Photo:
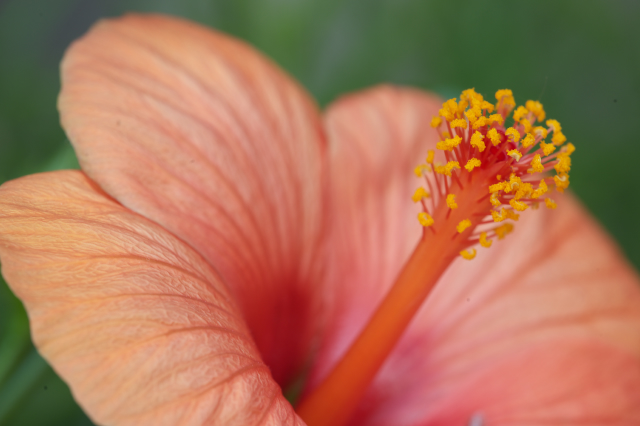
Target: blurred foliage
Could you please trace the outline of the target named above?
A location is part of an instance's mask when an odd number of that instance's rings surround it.
[[[56,98],[59,87],[58,65],[66,47],[99,19],[132,11],[160,12],[187,17],[244,39],[268,55],[304,84],[323,106],[341,94],[384,82],[416,86],[450,97],[471,86],[488,97],[499,88],[512,88],[519,103],[536,98],[544,104],[549,116],[559,119],[567,136],[577,146],[572,173],[572,189],[618,241],[636,268],[640,265],[640,225],[640,198],[636,196],[639,179],[635,174],[640,145],[634,126],[640,114],[640,3],[636,0],[585,0],[491,1],[465,0],[69,0],[0,0],[0,182],[39,171],[79,167],[57,119]],[[90,425],[90,421],[74,403],[67,387],[35,351],[29,339],[26,314],[4,283],[0,284],[0,425]]]

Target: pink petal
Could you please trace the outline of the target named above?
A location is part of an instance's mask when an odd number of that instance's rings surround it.
[[[513,234],[488,249],[479,248],[478,256],[471,262],[459,259],[452,265],[376,379],[358,410],[354,425],[466,425],[475,414],[483,416],[486,425],[640,425],[640,293],[638,276],[631,270],[613,244],[571,196],[554,196],[560,206],[557,210],[525,211]],[[324,339],[312,383],[317,383],[344,350],[392,282],[421,232],[410,197],[419,182],[411,173],[412,167],[422,161],[425,150],[435,144],[427,125],[435,109],[432,98],[411,92],[383,88],[342,99],[327,113],[327,124],[332,164],[333,224],[335,231],[328,246],[335,248],[328,273],[337,300],[328,316],[334,320]],[[359,171],[345,176],[342,170],[345,164]],[[414,148],[422,136],[424,146]]]
[[[101,21],[67,51],[62,67],[63,86],[59,104],[63,125],[76,150],[83,169],[104,190],[128,208],[156,222],[191,245],[220,273],[240,302],[243,314],[269,367],[278,381],[285,384],[308,352],[318,288],[318,252],[322,228],[322,161],[324,146],[316,105],[299,86],[269,61],[242,42],[183,20],[168,17],[131,15],[118,19]]]
[[[127,425],[224,424],[289,425],[302,424],[286,401],[261,358],[233,297],[214,270],[189,246],[156,224],[126,209],[107,196],[82,173],[68,171],[31,176],[7,183],[0,188],[0,255],[4,275],[15,293],[24,301],[30,317],[33,338],[39,350],[70,385],[75,397],[97,423]]]

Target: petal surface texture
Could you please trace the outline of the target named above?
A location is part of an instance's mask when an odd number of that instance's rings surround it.
[[[554,193],[560,208],[524,212],[513,233],[489,249],[480,248],[474,261],[456,260],[442,278],[377,377],[353,419],[352,425],[476,425],[481,418],[486,426],[583,425],[640,425],[640,282],[611,241],[573,198]],[[425,161],[426,150],[435,148],[435,140],[427,138],[430,118],[438,112],[433,99],[414,91],[380,88],[340,99],[327,113],[326,124],[331,164],[332,232],[328,246],[332,248],[327,277],[333,290],[328,305],[330,322],[309,384],[312,388],[339,358],[384,295],[411,252],[422,231],[416,217],[418,210],[409,198],[421,183],[412,173],[414,166]]]
[[[318,292],[318,249],[322,232],[322,157],[325,150],[317,107],[302,89],[278,68],[246,44],[193,23],[170,17],[130,15],[119,19],[102,21],[69,48],[62,65],[62,88],[59,105],[63,126],[76,150],[82,169],[108,193],[128,208],[156,222],[191,245],[219,272],[240,302],[241,309],[264,358],[279,383],[285,384],[300,366],[309,349]]]
[[[81,172],[70,171],[29,176],[3,185],[0,189],[0,256],[3,272],[12,289],[25,304],[29,315],[33,338],[39,350],[71,386],[74,396],[97,423],[107,425],[175,425],[179,424],[280,425],[302,425],[262,361],[233,296],[212,268],[189,246],[153,222],[126,209],[104,193]]]

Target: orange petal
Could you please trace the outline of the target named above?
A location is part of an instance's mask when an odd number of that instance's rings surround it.
[[[262,361],[233,297],[214,270],[189,246],[154,223],[130,211],[113,201],[82,173],[68,171],[31,176],[7,183],[0,188],[0,255],[4,275],[13,290],[24,302],[29,314],[33,338],[39,350],[69,384],[76,398],[94,420],[101,424],[137,425],[186,424],[301,424]]]
[[[279,383],[285,383],[308,352],[315,298],[322,211],[321,168],[324,147],[317,108],[305,92],[283,72],[245,43],[181,19],[158,16],[130,15],[123,18],[101,21],[69,49],[62,64],[62,90],[59,102],[62,123],[77,152],[83,170],[107,192],[126,207],[153,220],[195,248],[221,274],[239,301],[244,315],[262,353]]]
[[[377,377],[359,409],[353,424],[363,425],[467,424],[475,414],[483,417],[486,425],[581,424],[639,425],[640,384],[640,281],[608,238],[571,197],[558,197],[558,210],[541,209],[522,216],[513,233],[487,250],[480,249],[474,261],[457,260],[444,276]],[[328,317],[332,319],[321,348],[310,387],[324,375],[348,345],[392,283],[422,232],[410,197],[418,182],[410,171],[436,143],[427,127],[434,108],[432,98],[411,92],[383,88],[344,98],[333,107],[326,116],[331,155],[333,232],[328,245],[334,249],[327,277],[334,290]]]

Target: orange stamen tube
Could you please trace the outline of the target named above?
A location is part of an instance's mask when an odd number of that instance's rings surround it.
[[[542,121],[546,115],[539,102],[528,101],[525,107],[519,107],[514,115],[515,125],[507,129],[502,125],[516,104],[510,90],[501,90],[496,93],[497,105],[487,102],[472,89],[463,92],[459,103],[454,99],[445,102],[439,115],[430,122],[444,138],[436,145],[444,154],[447,164],[434,163],[434,152],[430,151],[426,163],[415,168],[416,175],[424,179],[433,194],[420,187],[412,196],[413,202],[421,202],[424,211],[417,216],[423,228],[423,236],[389,292],[363,330],[343,357],[320,385],[304,397],[296,412],[310,426],[340,426],[347,423],[369,385],[444,272],[457,256],[470,260],[476,256],[476,250],[469,248],[479,243],[482,248],[490,248],[494,235],[501,239],[513,229],[511,222],[492,227],[491,221],[518,220],[519,212],[539,203],[538,198],[548,191],[548,185],[554,184],[561,193],[568,185],[568,172],[571,164],[569,156],[576,149],[570,143],[559,153],[541,161],[555,149],[555,144],[546,144],[543,140],[549,132],[554,132],[555,141],[567,139],[561,136],[559,122],[547,120],[548,128],[529,133],[536,120]],[[538,176],[552,169],[552,164],[558,174],[552,178]],[[554,201],[547,197],[543,202],[550,208],[556,208]],[[427,199],[431,200],[431,211],[427,212]],[[445,121],[447,132],[440,129]],[[496,109],[498,114],[489,115]]]

